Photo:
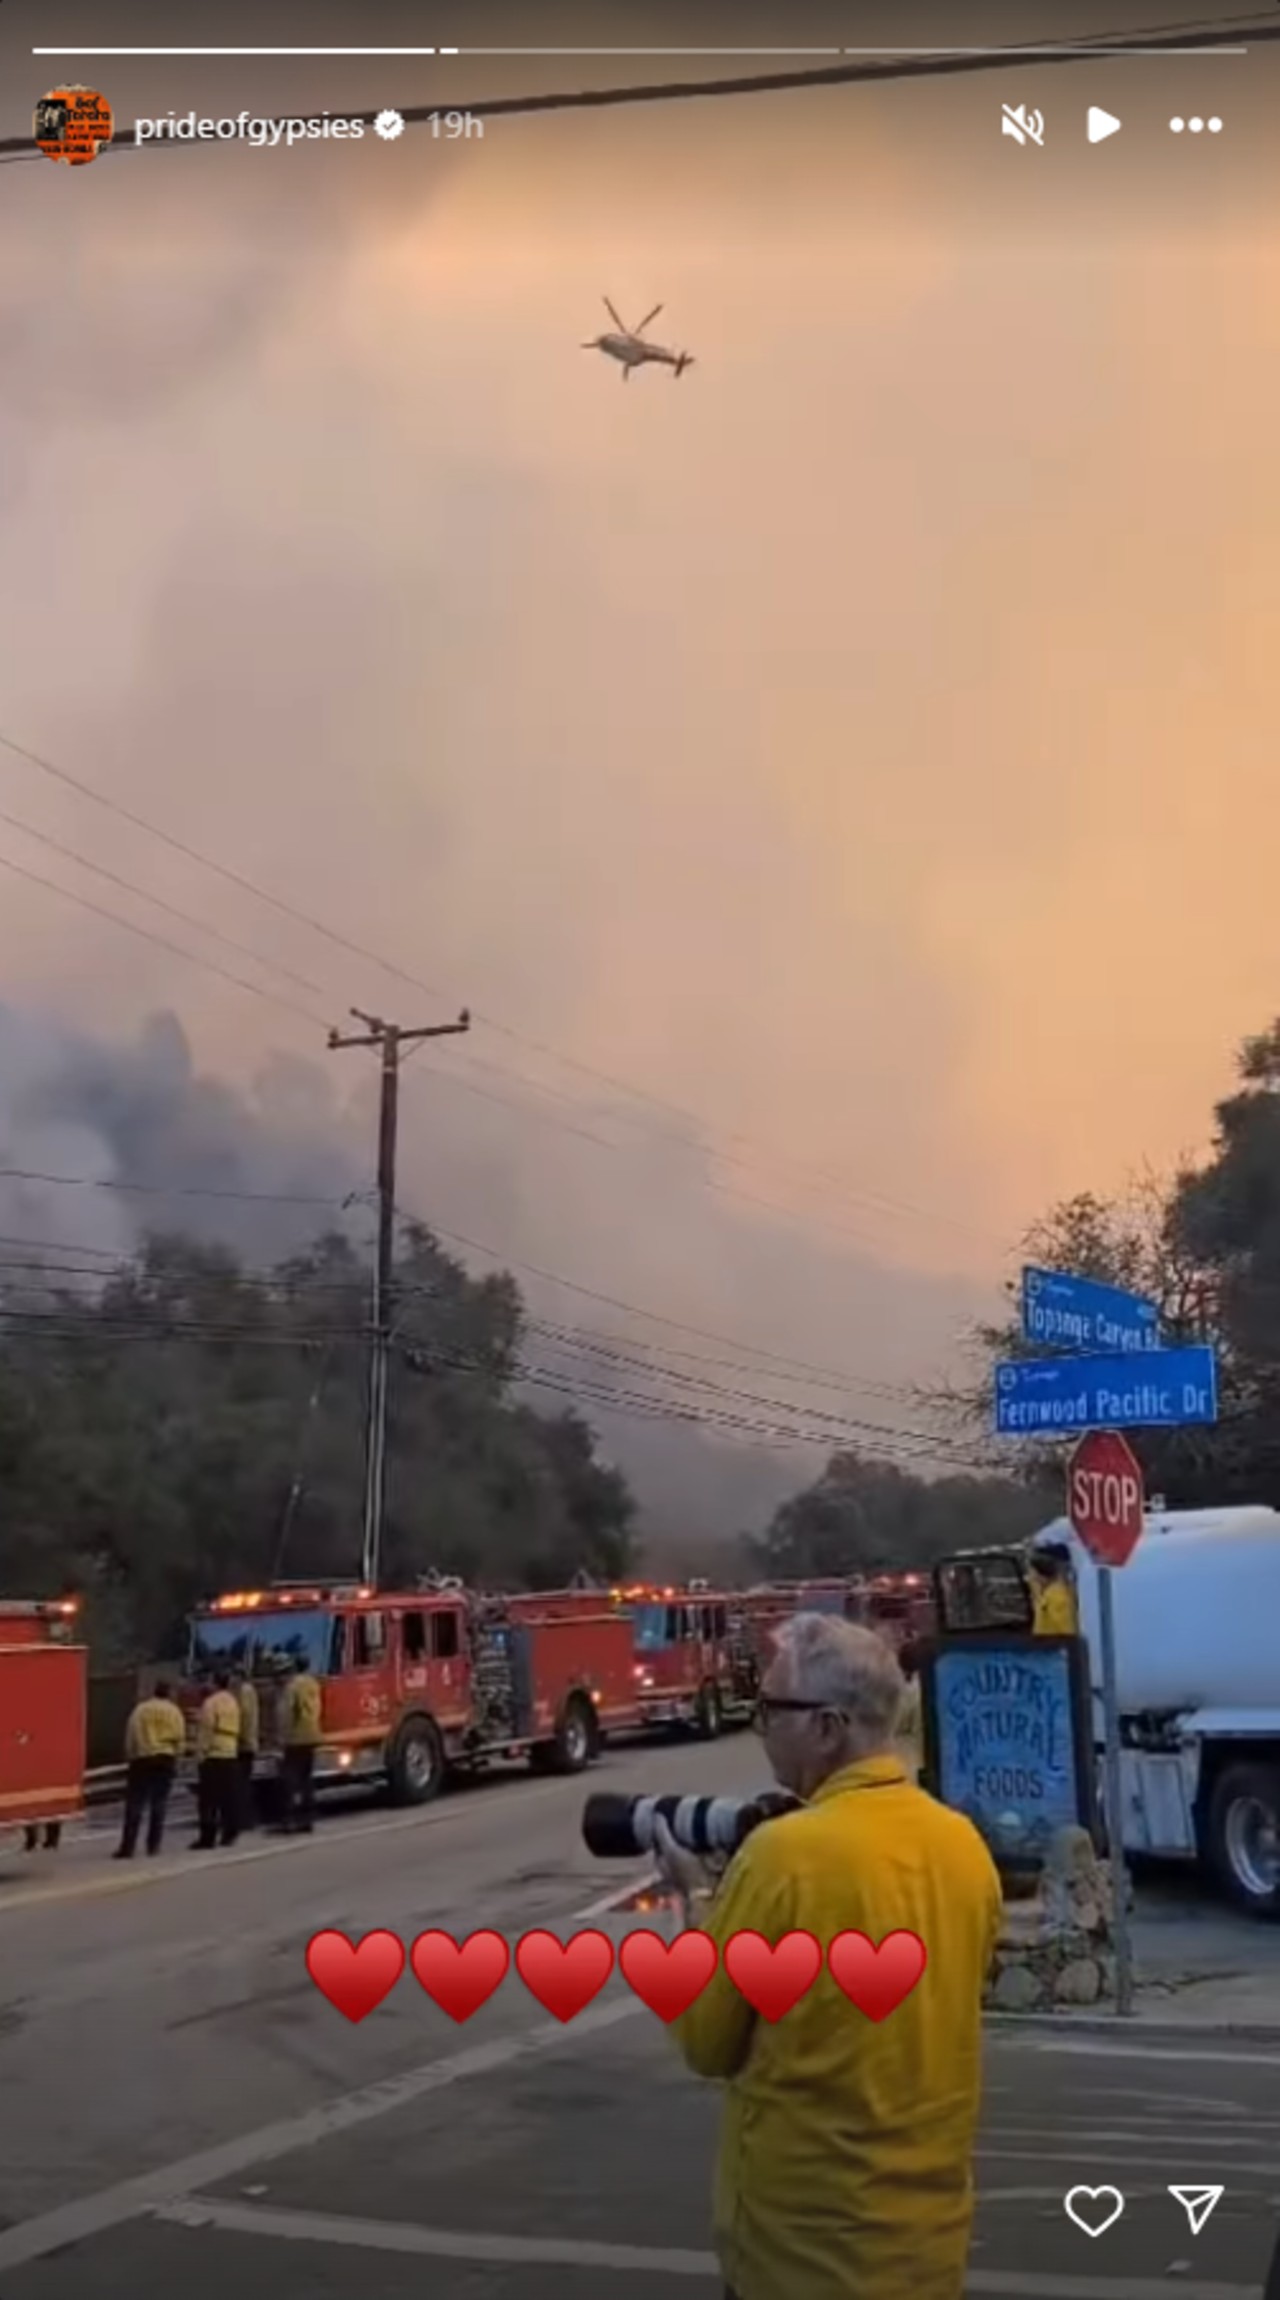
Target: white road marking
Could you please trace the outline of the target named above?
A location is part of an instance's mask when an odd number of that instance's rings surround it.
[[[154,2210],[155,2220],[197,2231],[212,2228],[251,2237],[525,2267],[541,2265],[719,2280],[721,2272],[714,2253],[557,2239],[520,2238],[448,2231],[411,2224],[372,2221],[327,2214],[244,2206],[201,2197],[191,2197]],[[966,2300],[1009,2295],[1011,2300],[1098,2300],[1103,2289],[1097,2278],[970,2270],[965,2283]],[[1105,2300],[1169,2300],[1170,2287],[1166,2279],[1107,2279]],[[1179,2300],[1257,2300],[1253,2286],[1178,2282]]]
[[[1180,2128],[1101,2129],[1083,2124],[1004,2126],[986,2126],[977,2140],[977,2153],[1018,2158],[1044,2154],[1046,2161],[1068,2161],[1107,2145],[1130,2165],[1165,2164],[1168,2147],[1185,2145],[1187,2129],[1185,2118]],[[1274,2132],[1234,2127],[1225,2130],[1198,2128],[1195,2146],[1196,2162],[1212,2158],[1243,2167],[1239,2151],[1256,2145],[1260,2151],[1274,2147]],[[1275,2155],[1266,2160],[1274,2169]]]
[[[104,1873],[96,1869],[87,1875],[26,1891],[19,1885],[7,1895],[0,1889],[0,1916],[58,1903],[67,1904],[128,1892],[198,1875],[211,1877],[237,1867],[273,1859],[290,1857],[359,1839],[416,1828],[437,1828],[476,1812],[477,1806],[460,1801],[435,1810],[418,1810],[377,1820],[358,1817],[346,1825],[322,1824],[313,1837],[280,1838],[203,1856],[198,1867],[196,1854],[139,1862],[136,1868]],[[554,1783],[525,1793],[523,1807],[554,1794]]]
[[[1257,2300],[1257,2287],[1234,2284],[1178,2281],[1174,2286],[1167,2279],[1106,2277],[1105,2284],[1100,2278],[1027,2273],[970,2270],[965,2283],[965,2300],[978,2300],[978,2295],[1009,2296],[1009,2300],[1168,2300],[1175,2291],[1179,2300]]]
[[[1061,2182],[1051,2187],[1023,2187],[1003,2189],[979,2189],[977,2200],[979,2209],[985,2205],[1030,2202],[1054,2202],[1061,2206],[1064,2192]]]
[[[96,2235],[200,2189],[215,2186],[257,2166],[301,2151],[337,2134],[371,2122],[468,2077],[484,2075],[593,2036],[645,2011],[638,1999],[626,1998],[586,2010],[569,2029],[552,2022],[427,2063],[396,2077],[333,2100],[316,2109],[242,2135],[43,2214],[0,2233],[0,2271],[20,2266]]]
[[[575,1912],[575,1921],[583,1922],[614,1914],[625,1913],[627,1904],[640,1894],[658,1892],[662,1882],[659,1871],[650,1870],[641,1877],[619,1887],[581,1911]],[[637,1914],[661,1915],[661,1909]]]
[[[642,1892],[654,1889],[652,1880],[645,1878],[614,1891],[584,1908],[574,1912],[573,1922],[578,1923],[595,1922],[603,1918],[627,1913],[627,1904]],[[638,1923],[675,1912],[673,1903],[664,1908],[634,1912]]]
[[[980,2139],[974,2153],[978,2160],[1049,2163],[1077,2166],[1090,2150],[1086,2140],[1069,2149],[1047,2148],[1040,2144],[995,2146]],[[1203,2146],[1197,2142],[1194,2152],[1196,2165],[1226,2170],[1240,2176],[1269,2180],[1275,2178],[1275,2157],[1258,2161],[1245,2161],[1229,2146]],[[1160,2154],[1139,2154],[1127,2148],[1118,2153],[1117,2160],[1126,2171],[1163,2171],[1169,2164],[1168,2147]]]
[[[411,2224],[372,2221],[326,2214],[234,2205],[195,2196],[155,2210],[154,2219],[196,2230],[211,2228],[250,2236],[527,2267],[535,2265],[654,2273],[708,2279],[721,2274],[713,2252],[652,2248],[582,2240],[515,2237],[438,2230]]]
[[[1102,2039],[1046,2039],[1042,2037],[1020,2040],[1020,2049],[1064,2056],[1143,2059],[1147,2060],[1275,2067],[1280,2065],[1280,2051],[1242,2051],[1228,2046],[1200,2048],[1186,2044],[1172,2047],[1121,2043]]]

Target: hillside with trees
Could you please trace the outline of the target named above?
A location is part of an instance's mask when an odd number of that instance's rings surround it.
[[[1042,1489],[1001,1476],[949,1475],[930,1480],[898,1465],[844,1449],[833,1455],[819,1479],[779,1508],[762,1542],[748,1545],[761,1578],[795,1579],[924,1566],[955,1549],[1021,1541],[1047,1520],[1055,1506]]]
[[[170,1648],[188,1604],[215,1590],[359,1569],[369,1288],[366,1258],[336,1234],[265,1271],[247,1269],[230,1251],[176,1236],[154,1238],[104,1281],[84,1272],[5,1268],[0,1351],[0,1584],[8,1594],[84,1591],[97,1656],[125,1660]],[[407,1226],[399,1250],[388,1447],[385,1571],[400,1577],[436,1568],[501,1585],[555,1586],[580,1568],[613,1577],[632,1562],[634,1501],[622,1475],[598,1461],[592,1431],[574,1411],[539,1415],[516,1396],[524,1311],[517,1286],[508,1275],[473,1280],[422,1227]]]

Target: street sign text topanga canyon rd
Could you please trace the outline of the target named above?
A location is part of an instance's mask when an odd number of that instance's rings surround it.
[[[1022,1272],[1022,1329],[1025,1340],[1049,1347],[1108,1353],[1156,1349],[1160,1343],[1159,1312],[1154,1303],[1097,1281],[1055,1271],[1025,1266]]]
[[[1216,1362],[1211,1348],[1195,1346],[1168,1350],[1132,1351],[1117,1355],[1003,1362],[996,1369],[996,1430],[999,1435],[1020,1436],[1130,1427],[1176,1427],[1217,1421]]]

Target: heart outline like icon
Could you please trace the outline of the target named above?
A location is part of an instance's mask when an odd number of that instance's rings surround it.
[[[1095,2188],[1079,2184],[1064,2196],[1064,2210],[1073,2223],[1091,2238],[1099,2237],[1115,2224],[1125,2210],[1126,2201],[1122,2193],[1113,2186],[1105,2185]],[[1074,2207],[1074,2201],[1079,2197],[1094,2202],[1104,2199],[1113,2199],[1113,2206],[1095,2226]]]

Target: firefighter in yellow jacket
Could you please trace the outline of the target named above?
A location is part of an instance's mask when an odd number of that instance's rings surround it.
[[[973,2207],[972,2158],[980,2103],[982,1999],[1001,1924],[1001,1890],[994,1864],[974,1826],[909,1783],[893,1746],[904,1686],[893,1655],[872,1632],[829,1616],[799,1615],[785,1627],[764,1684],[760,1717],[775,1776],[805,1802],[799,1810],[762,1824],[746,1839],[698,1922],[721,1948],[735,1932],[756,1931],[773,1945],[790,1931],[810,1931],[823,1946],[824,1968],[807,1995],[773,2024],[757,2015],[720,1964],[707,1989],[674,2028],[690,2069],[727,2087],[714,2206],[714,2232],[729,2300],[962,2300]],[[880,2023],[857,2010],[825,1968],[825,1951],[846,1930],[878,1944],[892,1931],[911,1931],[925,1944],[928,1964],[910,1995]],[[662,1865],[687,1897],[706,1887],[706,1874],[660,1830]]]
[[[252,1829],[255,1821],[255,1775],[260,1744],[260,1706],[258,1692],[250,1673],[239,1667],[233,1674],[231,1688],[236,1698],[239,1715],[239,1730],[237,1750],[237,1810],[241,1829]]]
[[[239,1834],[238,1757],[240,1730],[240,1709],[226,1669],[215,1674],[213,1689],[202,1703],[197,1726],[197,1790],[199,1823],[196,1849],[206,1850],[234,1844]]]
[[[150,1695],[137,1702],[127,1721],[125,1734],[126,1788],[121,1842],[113,1858],[134,1858],[144,1816],[147,1822],[146,1853],[154,1858],[161,1850],[169,1798],[187,1737],[186,1719],[174,1700],[168,1681],[157,1681]]]
[[[1031,1581],[1034,1634],[1042,1636],[1079,1635],[1079,1613],[1071,1566],[1070,1554],[1065,1545],[1054,1543],[1034,1552],[1031,1561]]]
[[[293,1675],[284,1687],[283,1762],[282,1779],[284,1794],[283,1826],[286,1833],[311,1833],[314,1820],[314,1768],[316,1751],[321,1741],[322,1688],[304,1655],[295,1659]]]

